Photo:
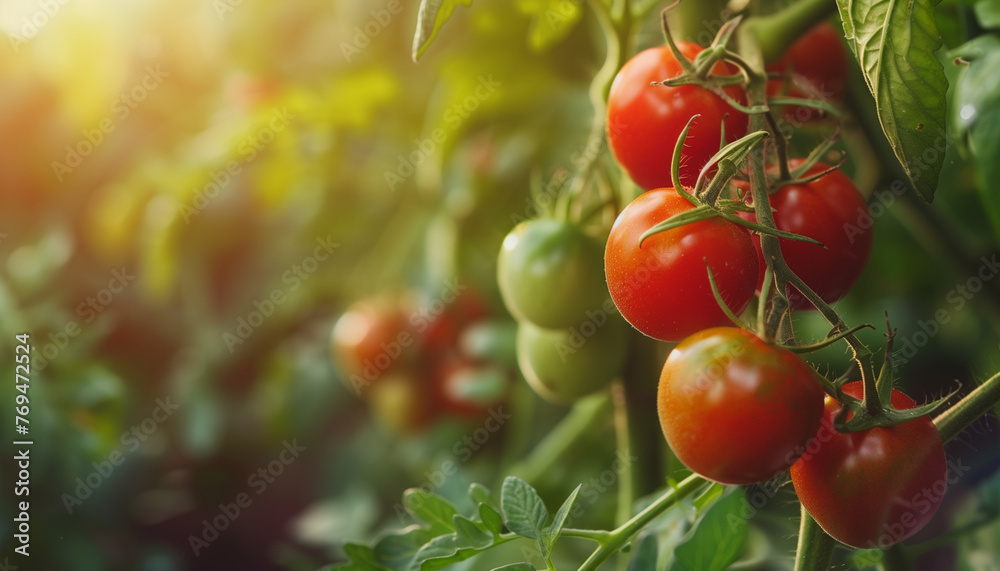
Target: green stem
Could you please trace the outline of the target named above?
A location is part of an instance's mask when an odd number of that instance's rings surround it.
[[[757,38],[764,61],[769,62],[778,59],[797,38],[803,33],[835,12],[836,8],[836,0],[801,0],[778,12],[767,16],[751,18],[744,22],[743,27],[744,33],[751,34]]]
[[[612,401],[613,405],[616,449],[619,455],[630,458],[632,452],[630,440],[629,415],[624,385],[623,381],[615,381],[611,388]],[[631,516],[631,507],[634,501],[634,483],[632,462],[623,462],[618,480],[616,525],[622,525]]]
[[[834,333],[849,331],[848,327],[833,309],[789,268],[782,255],[778,239],[773,235],[761,234],[760,239],[762,252],[769,269],[774,272],[776,292],[786,293],[789,283],[812,303],[834,329]],[[770,228],[776,228],[767,193],[763,150],[755,149],[749,156],[751,190],[757,223]],[[851,348],[854,359],[859,366],[866,396],[865,402],[873,415],[878,413],[880,405],[875,388],[875,380],[871,360],[872,354],[854,334],[845,335],[845,340]],[[744,28],[740,43],[744,59],[752,67],[758,69],[762,67],[762,53],[758,47],[759,37],[752,35],[756,29]],[[751,104],[758,104],[765,100],[766,81],[763,75],[752,72],[748,92]],[[749,131],[755,131],[764,128],[765,119],[758,113],[750,116]],[[803,0],[799,3],[812,2],[814,0]],[[781,133],[775,133],[775,137],[781,137]]]
[[[573,445],[581,435],[587,431],[595,421],[609,412],[611,401],[606,393],[578,401],[563,419],[532,451],[525,459],[512,467],[509,473],[531,483],[550,470]]]
[[[967,427],[980,417],[988,412],[1000,402],[1000,373],[997,373],[970,393],[955,405],[935,418],[934,423],[940,434],[943,442],[948,442],[957,436]]]
[[[699,489],[708,481],[698,475],[692,475],[679,483],[676,487],[669,490],[645,509],[621,526],[610,532],[606,541],[602,543],[579,569],[578,571],[597,571],[602,563],[624,546],[632,536],[654,520],[680,500]]]
[[[797,552],[794,569],[796,571],[824,571],[829,569],[835,542],[829,535],[825,533],[819,525],[802,506]]]

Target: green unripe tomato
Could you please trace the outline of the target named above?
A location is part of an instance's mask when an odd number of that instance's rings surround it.
[[[541,328],[526,322],[520,323],[517,338],[518,363],[527,382],[541,397],[552,402],[566,404],[606,387],[623,368],[627,351],[627,329],[624,320],[614,311],[610,301],[611,311],[604,309],[590,312],[590,317],[568,329],[552,330]]]
[[[587,319],[586,312],[600,310],[609,295],[604,277],[603,245],[573,224],[549,219],[538,219],[520,223],[505,238],[498,258],[498,284],[505,306],[517,320],[550,329],[560,329],[578,325]]]

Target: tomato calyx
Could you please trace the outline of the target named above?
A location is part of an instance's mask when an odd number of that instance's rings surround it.
[[[660,86],[675,87],[685,85],[697,85],[715,94],[735,109],[747,114],[756,113],[766,113],[768,109],[767,105],[748,106],[737,101],[722,88],[728,86],[749,84],[752,68],[737,54],[728,50],[726,46],[742,20],[742,15],[732,18],[721,27],[709,47],[699,53],[693,61],[687,59],[678,47],[671,34],[667,18],[668,12],[679,4],[678,0],[662,10],[661,15],[663,31],[666,45],[681,66],[683,74],[652,83]],[[711,70],[720,60],[736,64],[741,73],[730,75],[711,75]]]
[[[863,397],[859,399],[844,392],[842,387],[850,381],[850,371],[834,383],[835,392],[830,395],[842,404],[842,408],[834,419],[834,428],[840,433],[850,433],[863,431],[873,427],[891,427],[929,414],[938,409],[957,392],[958,388],[941,398],[913,408],[897,409],[892,406],[891,399],[895,382],[895,373],[891,363],[892,348],[896,330],[891,328],[887,314],[886,318],[887,336],[885,357],[877,379],[865,379],[863,383]]]

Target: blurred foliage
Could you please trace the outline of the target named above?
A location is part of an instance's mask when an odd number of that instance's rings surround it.
[[[413,2],[8,0],[0,6],[0,348],[13,355],[14,334],[30,332],[34,350],[31,380],[32,569],[172,571],[173,569],[311,569],[342,558],[347,541],[362,542],[412,522],[399,503],[404,488],[426,486],[464,511],[473,507],[466,493],[472,481],[493,487],[560,421],[566,410],[538,400],[518,378],[505,409],[512,420],[475,450],[467,442],[482,420],[444,418],[422,434],[399,435],[374,421],[329,359],[329,330],[349,303],[377,292],[411,293],[432,301],[447,279],[457,278],[480,293],[495,316],[502,315],[495,284],[495,259],[502,238],[516,221],[538,214],[528,191],[574,169],[586,148],[592,113],[587,88],[601,62],[603,43],[593,16],[580,2],[480,0],[424,3],[458,7],[416,64],[410,50],[419,7]],[[893,196],[876,218],[876,245],[872,263],[856,289],[836,307],[848,322],[882,324],[887,309],[901,337],[913,341],[922,324],[944,309],[949,318],[900,368],[906,385],[927,395],[998,368],[996,332],[1000,330],[1000,281],[988,281],[959,307],[954,288],[967,282],[981,258],[997,252],[995,103],[999,87],[989,71],[998,53],[993,31],[959,48],[970,29],[996,30],[996,14],[985,2],[943,2],[937,9],[947,48],[957,51],[942,60],[952,86],[948,104],[959,121],[958,141],[949,146],[933,210],[902,196],[876,194],[902,177],[890,152],[867,147],[844,168],[868,176],[874,196]],[[584,482],[577,505],[584,506],[574,527],[607,526],[615,517],[614,485],[593,484],[615,461],[610,415],[602,415],[532,483],[551,507]],[[746,553],[765,543],[775,565],[787,564],[787,501],[772,501],[743,538]],[[659,541],[659,552],[696,539],[692,512],[677,512],[648,535]],[[202,538],[221,507],[248,493],[252,503],[195,556],[191,537]],[[860,124],[853,131],[881,142],[881,134],[867,129],[874,108],[858,76],[850,105]],[[960,544],[969,554],[995,553],[997,525],[989,525]],[[0,494],[3,556],[11,557],[14,495]],[[491,552],[491,561],[459,564],[457,570],[520,561],[518,547]],[[841,344],[818,355],[814,362],[840,372],[847,361]],[[804,338],[820,338],[827,332],[816,316],[802,315],[796,330]],[[655,18],[642,26],[637,48],[660,41]],[[556,561],[578,561],[584,553],[572,546],[557,546]],[[293,463],[277,459],[291,441],[306,448]],[[283,472],[272,481],[254,479],[277,460]],[[3,474],[14,475],[13,450],[5,442]],[[996,453],[981,454],[976,470],[996,465]],[[654,539],[637,541],[634,550],[656,554]],[[161,422],[156,411],[168,400],[178,407]],[[882,331],[866,332],[865,341],[880,348]],[[973,442],[995,450],[995,432]],[[8,384],[0,392],[5,409],[16,389]],[[968,58],[968,68],[952,64],[952,57]],[[972,122],[966,104],[982,110]],[[101,472],[120,453],[122,464]]]

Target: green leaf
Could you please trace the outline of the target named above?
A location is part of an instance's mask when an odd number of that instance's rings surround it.
[[[475,504],[485,504],[499,512],[499,507],[492,492],[485,486],[477,483],[472,483],[469,488],[469,495]]]
[[[535,567],[529,564],[525,563],[513,563],[499,567],[495,568],[491,571],[535,571]]]
[[[451,16],[458,5],[470,6],[473,0],[422,0],[419,8],[416,31],[414,37],[412,53],[413,59],[416,62],[429,46],[445,23]]]
[[[426,528],[419,526],[411,526],[405,529],[388,534],[378,540],[373,549],[374,555],[378,562],[394,569],[404,569],[408,568],[414,557],[421,547],[432,540],[436,536]]]
[[[676,549],[669,571],[723,571],[739,558],[748,534],[748,527],[740,512],[746,500],[741,488],[733,488],[731,492],[725,495],[705,511],[687,537]]]
[[[470,546],[479,549],[483,549],[493,544],[493,536],[485,530],[482,526],[471,520],[461,515],[455,515],[453,522],[458,540],[461,544]]]
[[[498,511],[489,505],[482,503],[479,506],[479,513],[482,521],[487,530],[491,532],[494,536],[498,536],[502,533],[503,521]]]
[[[374,552],[370,547],[362,545],[349,543],[344,545],[344,550],[350,561],[349,563],[336,567],[335,571],[391,571],[391,569],[380,564],[376,559]]]
[[[453,518],[457,513],[456,508],[439,496],[431,494],[419,489],[410,489],[404,492],[403,502],[408,511],[421,520],[427,523],[432,535],[443,535],[455,531],[453,524]]]
[[[897,157],[918,194],[927,201],[932,201],[944,156],[943,150],[925,156],[925,150],[941,146],[945,127],[947,79],[942,66],[933,53],[941,47],[942,42],[935,20],[932,0],[837,0],[847,39],[859,62],[868,87],[874,97],[880,123]]]
[[[536,51],[544,51],[565,38],[570,33],[580,20],[582,15],[581,2],[570,0],[519,0],[518,7],[521,12],[530,15],[532,19],[529,31],[529,46]]]
[[[560,534],[565,523],[570,513],[572,507],[582,487],[582,484],[577,486],[555,514],[554,519],[547,533],[547,542],[548,550],[551,552],[557,539]]]
[[[516,477],[508,476],[504,481],[502,488],[501,503],[505,524],[510,531],[519,535],[532,539],[538,539],[542,536],[548,517],[548,512],[537,491],[526,482]]]
[[[465,560],[494,546],[504,543],[509,540],[493,537],[475,522],[460,515],[455,515],[452,524],[456,531],[451,534],[440,536],[423,546],[414,557],[413,567],[419,566],[420,571],[432,571],[447,567],[454,563]]]

